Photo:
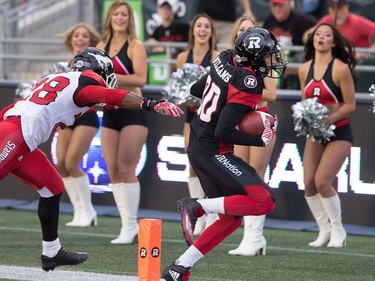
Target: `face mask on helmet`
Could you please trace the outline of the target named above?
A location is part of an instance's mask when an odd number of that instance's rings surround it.
[[[114,88],[117,83],[117,78],[114,72],[113,63],[110,57],[103,51],[99,49],[90,47],[82,51],[75,56],[73,61],[73,65],[70,71],[83,71],[88,69],[92,70],[101,76],[104,80],[108,88]]]
[[[236,61],[241,65],[250,67],[259,75],[263,77],[279,78],[284,74],[287,62],[284,58],[282,47],[277,42],[277,40],[274,35],[265,29],[261,28],[250,28],[240,34],[236,40],[234,49],[236,54]]]
[[[283,48],[278,44],[277,44],[275,50],[268,53],[268,54],[265,59],[265,64],[267,65],[259,67],[260,76],[273,78],[278,78],[282,77],[286,69],[287,63],[284,56]]]

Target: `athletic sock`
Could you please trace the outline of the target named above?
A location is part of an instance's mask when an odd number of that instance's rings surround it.
[[[219,198],[201,199],[197,200],[198,203],[201,204],[202,207],[206,214],[210,213],[225,214],[224,203],[224,197],[217,197]]]
[[[58,252],[61,248],[61,246],[59,238],[55,239],[57,240],[51,241],[42,241],[43,250],[42,253],[43,255],[51,258],[57,255]]]
[[[191,267],[197,262],[204,256],[194,245],[192,245],[177,259],[175,263],[176,265],[180,265],[186,267]]]

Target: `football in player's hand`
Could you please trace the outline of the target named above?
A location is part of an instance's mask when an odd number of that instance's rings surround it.
[[[240,131],[252,136],[260,137],[265,129],[265,125],[266,119],[268,119],[270,123],[271,128],[272,127],[274,122],[274,117],[271,115],[265,112],[259,111],[249,111],[243,118],[238,125]]]

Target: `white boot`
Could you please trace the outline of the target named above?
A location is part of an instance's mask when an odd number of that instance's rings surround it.
[[[205,229],[209,227],[212,224],[218,219],[219,219],[219,218],[218,214],[214,213],[210,213],[205,215],[206,216]]]
[[[86,173],[84,176],[76,178],[71,178],[75,185],[76,191],[78,196],[80,204],[79,214],[77,223],[73,226],[83,227],[96,226],[97,224],[97,214],[92,204],[91,195],[90,184],[89,179]]]
[[[328,218],[322,204],[322,198],[319,194],[315,194],[317,195],[306,197],[305,195],[305,199],[309,208],[312,213],[315,220],[319,228],[319,234],[317,239],[312,242],[311,241],[308,245],[312,247],[321,247],[327,245],[331,237],[331,230]]]
[[[133,243],[136,239],[138,235],[138,228],[137,217],[139,205],[140,197],[140,186],[139,182],[135,183],[118,183],[112,185],[114,198],[118,209],[120,214],[122,225],[121,231],[119,237],[111,241],[112,244],[129,244]]]
[[[188,180],[188,186],[190,197],[193,198],[203,199],[206,197],[201,185],[198,177],[189,177]],[[205,215],[199,218],[198,217],[195,227],[193,235],[198,235],[204,230],[206,223],[206,215]]]
[[[70,177],[62,177],[65,188],[65,192],[66,191],[71,203],[73,207],[73,220],[70,222],[68,222],[64,225],[69,226],[76,226],[79,220],[79,215],[80,203],[78,195],[76,191],[75,185],[72,181],[72,177],[68,176]]]
[[[204,216],[199,217],[197,220],[194,230],[193,235],[200,235],[205,228],[206,224],[207,215],[202,215]]]
[[[324,209],[327,214],[332,229],[331,233],[331,237],[327,246],[328,247],[334,247],[338,248],[346,246],[346,239],[347,235],[342,223],[341,212],[341,203],[338,194],[335,194],[334,196],[327,198],[321,198],[322,204]]]
[[[231,255],[238,255],[245,250],[247,246],[247,242],[250,238],[249,235],[250,237],[252,226],[252,216],[245,216],[243,217],[244,225],[244,231],[243,238],[237,248],[229,251],[228,253]]]
[[[266,215],[262,215],[260,216],[244,216],[244,235],[242,240],[238,248],[229,251],[228,253],[232,255],[250,256],[261,255],[266,255],[266,249],[267,243],[263,235],[263,229]]]

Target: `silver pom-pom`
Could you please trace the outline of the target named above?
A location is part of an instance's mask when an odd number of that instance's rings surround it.
[[[53,65],[46,71],[42,74],[42,78],[43,78],[51,74],[58,72],[68,72],[69,70],[69,64],[70,63],[61,61]]]
[[[200,99],[190,94],[190,88],[195,82],[209,71],[209,67],[205,68],[200,65],[190,63],[186,63],[180,68],[173,72],[170,77],[168,86],[163,93],[167,100],[176,104],[182,104],[186,103],[193,106],[199,106],[201,102]]]
[[[375,97],[375,84],[372,84],[370,88],[369,87],[369,92],[371,92],[371,93],[370,95],[374,97]],[[373,106],[372,110],[375,115],[375,98],[373,101]]]
[[[25,98],[30,95],[31,91],[34,86],[36,82],[37,81],[32,81],[28,82],[22,82],[18,84],[16,89],[15,92],[15,100],[22,99],[20,98]]]
[[[294,124],[294,129],[297,133],[297,136],[301,136],[300,135],[308,137],[321,143],[329,141],[335,135],[334,131],[336,126],[333,124],[328,125],[324,123],[323,118],[327,116],[329,112],[328,108],[322,104],[317,101],[317,98],[309,98],[296,103],[297,104],[292,105]]]

